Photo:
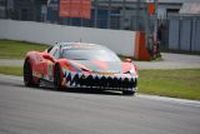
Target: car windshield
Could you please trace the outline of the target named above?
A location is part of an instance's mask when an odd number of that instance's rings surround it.
[[[110,50],[104,47],[80,47],[78,48],[64,48],[62,53],[62,57],[73,60],[95,60],[106,61],[115,62],[119,62],[120,60],[116,54]]]

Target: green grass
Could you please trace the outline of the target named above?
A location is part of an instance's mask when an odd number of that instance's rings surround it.
[[[200,69],[179,69],[175,70],[140,70],[139,73],[139,93],[151,94],[154,95],[166,96],[178,98],[183,98],[187,99],[200,100]]]
[[[27,42],[19,41],[3,40],[0,40],[0,59],[23,59],[25,56],[27,52],[32,50],[41,51],[45,50],[48,46],[47,45],[31,43]]]
[[[139,88],[138,92],[141,93],[146,94],[150,94],[155,95],[172,97],[177,98],[181,98],[195,100],[200,100],[200,69],[179,69],[177,70],[140,70],[139,73],[139,80],[138,84]],[[0,72],[1,74],[12,75],[22,76],[22,67],[18,67],[0,66]]]
[[[22,76],[23,72],[23,71],[22,67],[18,67],[8,66],[0,66],[0,74],[11,75]]]
[[[173,97],[180,98],[191,99],[196,100],[200,100],[200,69],[179,69],[177,70],[140,70],[139,73],[139,88],[138,92],[140,93],[156,95]],[[42,51],[48,47],[47,45],[38,44],[19,41],[4,40],[0,40],[0,59],[23,59],[28,51],[34,50],[38,51]],[[21,67],[0,66],[0,73],[3,74],[14,75],[21,76],[22,74],[22,67]],[[122,56],[120,55],[121,59],[125,59],[128,57]],[[133,57],[129,57],[127,58],[131,58]]]

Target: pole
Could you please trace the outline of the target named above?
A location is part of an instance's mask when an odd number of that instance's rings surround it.
[[[107,23],[107,28],[110,29],[111,25],[111,6],[112,0],[109,0],[108,7],[108,16],[107,20],[108,18]]]
[[[147,8],[148,5],[146,4],[148,3],[143,0],[143,16],[144,24],[145,38],[145,44],[146,48],[150,49],[149,42],[149,18],[147,9],[148,7]]]
[[[155,20],[154,31],[154,35],[155,37],[154,36],[155,41],[159,40],[157,39],[158,25],[158,0],[153,1],[155,2]]]
[[[98,0],[93,1],[95,2],[94,5],[94,27],[97,27],[98,15]]]
[[[126,28],[125,27],[125,18],[126,12],[125,14],[126,10],[126,0],[123,0],[122,11],[122,22],[121,20],[122,24],[122,29]]]
[[[57,24],[60,24],[60,19],[59,15],[60,7],[60,0],[58,0],[57,6],[58,4],[57,9]]]
[[[141,1],[142,0],[137,0],[137,6],[135,14],[136,13],[135,17],[136,16],[135,26],[135,30],[138,31],[140,31],[141,30],[139,26],[140,26],[140,21],[138,20],[142,19],[139,17],[141,17],[140,13]]]

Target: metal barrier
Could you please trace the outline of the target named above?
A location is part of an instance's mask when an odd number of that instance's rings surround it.
[[[168,44],[167,48],[170,50],[182,51],[186,52],[190,52],[194,53],[196,52],[200,52],[200,16],[188,15],[186,16],[181,15],[177,16],[170,16],[168,20],[168,25],[166,25],[168,29],[166,30],[168,30],[167,34],[168,34]],[[163,40],[165,40],[164,38]]]

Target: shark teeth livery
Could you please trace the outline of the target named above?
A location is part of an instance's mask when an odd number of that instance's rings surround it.
[[[92,44],[88,43],[72,42],[62,42],[50,47],[43,52],[31,51],[27,53],[24,64],[24,82],[26,86],[31,86],[40,85],[41,81],[45,81],[45,83],[50,83],[54,85],[55,89],[80,88],[92,88],[108,90],[116,90],[121,91],[126,94],[134,94],[137,87],[137,81],[138,77],[137,68],[130,59],[125,62],[121,61],[117,55],[112,51],[105,47],[101,45]]]

